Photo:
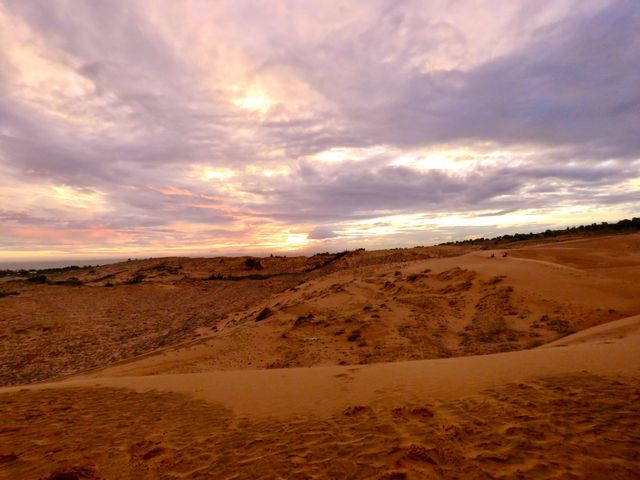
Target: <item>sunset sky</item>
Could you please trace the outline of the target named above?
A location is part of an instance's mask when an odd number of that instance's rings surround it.
[[[0,261],[172,255],[260,254],[412,246],[466,238],[622,219],[640,214],[640,2],[636,0],[408,1],[108,1],[0,0]]]

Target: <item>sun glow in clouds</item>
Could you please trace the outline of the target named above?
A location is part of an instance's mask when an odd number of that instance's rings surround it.
[[[53,192],[50,196],[54,198],[70,205],[76,204],[80,207],[85,207],[89,205],[95,205],[99,203],[101,198],[101,194],[97,192],[81,190],[65,185],[53,185],[52,188]]]
[[[199,167],[195,167],[193,176],[203,181],[227,180],[231,178],[236,176],[236,172],[228,168],[217,168],[203,167],[197,166]]]
[[[317,161],[325,163],[339,163],[349,161],[365,161],[380,155],[385,155],[389,153],[390,149],[384,146],[374,146],[376,147],[362,148],[358,148],[336,147],[328,149],[308,157],[311,161]]]
[[[431,149],[397,154],[391,165],[408,167],[419,171],[440,170],[458,174],[465,174],[478,169],[489,169],[508,166],[517,167],[522,164],[521,158],[531,153],[496,150],[475,149],[471,147],[457,148],[444,147],[440,149]]]
[[[241,109],[251,112],[266,114],[275,102],[263,88],[253,85],[243,91],[239,86],[233,84],[232,91],[235,95],[231,100],[234,105]]]

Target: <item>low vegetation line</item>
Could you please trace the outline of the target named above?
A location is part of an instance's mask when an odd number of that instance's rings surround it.
[[[489,243],[490,244],[498,244],[514,242],[526,240],[551,238],[569,234],[582,233],[606,234],[639,231],[640,229],[640,217],[634,217],[631,219],[624,219],[614,223],[603,222],[565,228],[553,230],[548,229],[543,232],[533,233],[534,232],[510,234],[489,238],[482,237],[478,238],[452,242],[447,242],[440,245],[473,245]]]

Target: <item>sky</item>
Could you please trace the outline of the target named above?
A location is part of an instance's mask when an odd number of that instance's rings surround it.
[[[640,2],[636,0],[574,0],[286,1],[0,0],[0,261],[175,255],[259,254],[401,247],[630,218],[640,211]]]

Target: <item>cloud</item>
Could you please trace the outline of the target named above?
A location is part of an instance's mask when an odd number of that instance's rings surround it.
[[[404,11],[387,20],[382,19],[363,35],[358,31],[350,31],[330,44],[331,56],[325,56],[323,50],[298,65],[301,73],[339,107],[341,114],[357,127],[361,146],[374,142],[405,146],[421,146],[449,142],[488,141],[504,145],[523,144],[554,146],[587,144],[606,155],[636,158],[640,143],[638,132],[640,109],[640,67],[634,58],[640,42],[637,26],[640,19],[640,5],[636,2],[622,0],[611,2],[602,8],[581,11],[537,28],[523,44],[514,43],[513,49],[479,64],[448,69],[425,69],[423,65],[412,62],[412,46],[420,45],[419,54],[426,55],[443,42],[450,46],[451,39],[441,39],[437,29],[430,35],[416,29],[407,36],[401,54],[388,55],[389,60],[381,62],[389,30],[388,24],[393,18],[407,29],[411,21]],[[448,24],[447,31],[464,43],[464,34]],[[432,32],[426,24],[422,29]],[[355,60],[355,66],[345,66]]]
[[[311,8],[297,2],[61,2],[5,0],[0,6],[0,194],[2,220],[14,232],[0,237],[0,253],[33,252],[43,231],[51,245],[65,249],[65,234],[74,248],[98,249],[118,238],[124,250],[133,247],[161,252],[174,247],[197,250],[298,248],[298,240],[306,235],[308,242],[344,242],[343,230],[374,232],[365,225],[379,221],[377,245],[426,243],[435,237],[429,226],[415,219],[504,212],[490,217],[509,224],[521,211],[537,210],[541,226],[574,220],[565,210],[582,206],[596,216],[604,211],[622,215],[638,209],[640,144],[640,65],[635,58],[640,46],[640,4],[631,0],[487,2],[481,8],[474,2],[420,1],[350,3],[324,2]],[[402,217],[413,226],[380,219]]]
[[[337,237],[338,236],[332,229],[327,226],[323,226],[321,227],[317,227],[309,233],[308,238],[315,240],[323,240]]]

